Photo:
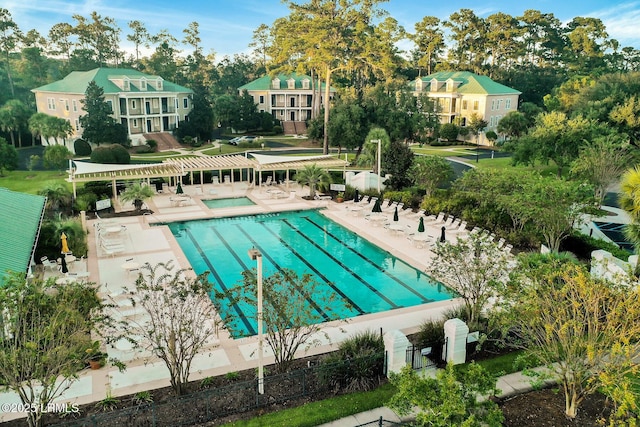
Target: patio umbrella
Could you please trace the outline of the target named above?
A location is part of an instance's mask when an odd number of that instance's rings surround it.
[[[380,201],[381,200],[377,199],[372,209],[372,212],[375,213],[381,213],[382,211]]]
[[[65,235],[64,231],[61,235],[61,253],[65,254],[70,252],[68,246],[66,233]]]
[[[359,197],[359,193],[358,189],[355,190],[354,199],[354,203],[358,203],[360,199]]]
[[[418,232],[424,232],[425,230],[424,222],[424,218],[422,217],[420,217],[418,228]]]
[[[393,218],[393,221],[399,221],[398,210],[397,206],[396,205],[394,214]]]
[[[64,274],[68,273],[68,267],[66,261],[66,257],[63,253],[63,255],[61,258],[61,272]]]
[[[447,227],[443,226],[442,225],[441,230],[440,242],[445,242],[446,238],[445,236],[446,228]]]
[[[182,187],[181,182],[178,182],[176,189],[176,194],[182,194],[184,193]]]

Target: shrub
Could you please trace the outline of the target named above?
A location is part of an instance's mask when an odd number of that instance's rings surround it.
[[[627,261],[629,256],[633,254],[619,247],[615,243],[609,242],[580,233],[576,231],[565,239],[561,245],[561,250],[574,252],[573,253],[578,257],[582,259],[590,259],[592,251],[601,249],[609,252],[614,256],[624,261]]]
[[[273,130],[274,134],[278,135],[283,133],[283,129],[282,126],[277,125],[273,127]]]
[[[455,141],[459,133],[459,127],[452,123],[445,123],[440,127],[439,132],[440,137],[449,141]]]
[[[91,154],[91,161],[95,163],[108,164],[130,164],[130,156],[128,152],[122,145],[116,144],[110,145],[97,147]]]
[[[76,155],[81,156],[90,156],[92,152],[92,150],[91,146],[88,142],[83,139],[80,138],[75,140],[74,145],[74,150]]]
[[[155,150],[151,147],[147,145],[142,145],[144,146],[139,146],[136,150],[136,154],[142,154],[149,153],[153,153]]]
[[[445,319],[437,320],[432,319],[423,322],[420,326],[417,336],[417,344],[421,347],[441,348],[444,343],[444,327]]]
[[[148,139],[150,140],[146,140],[146,145],[152,148],[153,152],[154,151],[156,150],[158,145],[157,141],[156,141],[152,139]]]
[[[392,201],[399,202],[403,203],[406,207],[412,206],[413,200],[413,196],[412,192],[408,191],[384,191],[384,197]]]
[[[335,390],[345,389],[350,392],[371,390],[379,384],[383,373],[384,357],[384,344],[381,334],[371,331],[363,331],[344,341],[340,346],[339,350],[331,354],[322,360],[323,369],[320,370],[319,377],[321,381],[330,386]]]
[[[154,400],[152,395],[151,392],[147,391],[142,391],[137,393],[133,396],[133,400],[134,404],[138,405],[146,403],[152,403]]]

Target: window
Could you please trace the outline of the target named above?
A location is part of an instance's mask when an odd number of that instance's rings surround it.
[[[159,90],[163,90],[163,80],[161,79],[157,79],[156,82],[156,89]]]
[[[506,99],[505,102],[505,109],[508,110],[511,108],[511,99]]]
[[[489,127],[494,127],[495,125],[495,118],[496,117],[492,116],[491,115],[489,123]]]
[[[64,107],[64,111],[68,111],[67,112],[70,110],[69,105],[69,100],[67,99],[62,99],[60,100]]]
[[[131,100],[131,107],[132,109],[136,109],[137,108],[136,105],[136,100]]]
[[[126,91],[130,91],[130,81],[127,79],[125,79],[123,83],[124,90]]]
[[[136,128],[138,127],[138,121],[137,119],[133,119],[133,127]]]
[[[186,98],[183,98],[183,108],[187,109],[188,107],[188,98],[184,97]]]
[[[75,119],[74,124],[75,129],[77,132],[80,128],[79,119]]]
[[[492,111],[495,110],[496,101],[494,100],[492,100],[491,105],[491,109]]]
[[[259,97],[259,103],[262,104],[264,103],[264,97],[265,96],[261,95]]]
[[[290,79],[287,81],[288,87],[288,89],[295,89],[295,81],[294,79]]]
[[[147,82],[145,78],[142,78],[140,81],[140,89],[143,90],[147,90]]]
[[[73,99],[75,100],[72,100],[72,108],[74,112],[77,112],[78,110],[77,104],[77,100]]]
[[[306,79],[302,81],[302,85],[303,89],[309,89],[309,81],[310,80]]]
[[[278,79],[274,79],[272,82],[272,89],[280,89],[280,80]]]
[[[479,108],[479,101],[475,100],[473,103],[473,110],[477,111]]]
[[[501,107],[503,100],[501,99],[499,99],[497,103],[497,110],[500,110],[501,108]]]
[[[462,103],[462,110],[467,110],[468,108],[468,102],[467,100],[463,100]]]
[[[56,109],[55,100],[54,98],[47,98],[47,102],[48,110],[54,110]]]
[[[108,105],[111,113],[113,113],[114,110],[113,109],[112,101],[110,100],[106,100],[106,102]]]

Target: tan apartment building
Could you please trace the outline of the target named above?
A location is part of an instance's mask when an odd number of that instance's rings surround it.
[[[488,77],[464,71],[466,72],[439,72],[423,77],[418,78],[410,84],[415,93],[425,93],[436,102],[438,115],[441,123],[455,123],[461,126],[465,126],[474,113],[486,121],[488,125],[485,131],[495,130],[500,119],[511,111],[517,111],[519,99],[521,92],[496,82]],[[484,131],[480,136],[480,143],[485,145]]]
[[[132,69],[99,68],[88,71],[74,71],[61,80],[31,90],[35,93],[37,111],[68,120],[71,124],[74,132],[69,139],[74,140],[83,134],[79,119],[84,113],[81,102],[84,98],[89,81],[93,81],[104,90],[104,99],[111,106],[113,117],[125,126],[133,145],[141,145],[145,143],[148,134],[159,133],[171,133],[178,125],[179,121],[184,120],[192,108],[192,90],[165,80],[159,76],[152,76]]]
[[[280,74],[273,77],[266,75],[242,86],[238,89],[240,96],[245,90],[253,97],[259,112],[267,112],[282,123],[285,134],[306,134],[306,121],[312,119],[314,106],[322,105],[325,85],[321,84],[320,91],[315,90],[315,96],[319,96],[319,102],[314,103],[314,92],[311,77],[294,73],[289,74]],[[335,93],[335,89],[331,88],[330,94],[331,99]]]

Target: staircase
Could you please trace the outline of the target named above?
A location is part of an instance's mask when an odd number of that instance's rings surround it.
[[[285,135],[299,135],[306,134],[307,130],[306,123],[303,121],[284,121],[282,123],[283,127],[283,131]]]
[[[143,135],[146,141],[147,140],[151,139],[156,141],[158,145],[157,146],[158,151],[169,151],[175,148],[180,148],[182,147],[172,134],[164,132],[158,132],[156,133],[146,133]]]

